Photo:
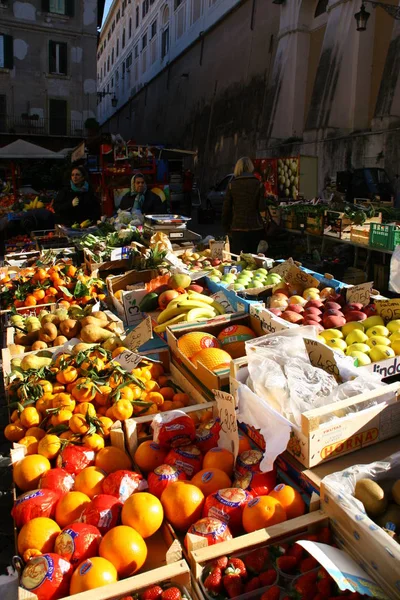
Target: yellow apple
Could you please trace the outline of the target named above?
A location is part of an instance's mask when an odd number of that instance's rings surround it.
[[[369,338],[368,337],[364,332],[359,329],[355,329],[344,339],[346,339],[346,343],[349,345],[356,343],[362,343],[366,342]]]
[[[343,326],[341,330],[346,339],[348,335],[355,330],[359,330],[363,332],[364,332],[364,327],[362,323],[360,322],[350,322]]]
[[[382,345],[377,345],[379,346],[374,346],[371,350],[369,355],[372,361],[373,362],[377,362],[388,359],[388,358],[392,358],[396,355],[394,351],[391,347]]]

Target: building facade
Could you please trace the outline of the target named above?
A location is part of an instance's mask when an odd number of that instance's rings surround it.
[[[334,177],[339,170],[375,166],[385,168],[392,179],[400,170],[400,23],[381,7],[366,6],[371,14],[365,31],[358,31],[355,15],[360,9],[360,0],[284,0],[278,3],[271,0],[164,0],[123,2],[115,0],[102,35],[98,60],[98,86],[107,93],[99,107],[99,117],[105,131],[118,132],[127,139],[133,138],[139,143],[168,143],[199,151],[196,172],[203,189],[231,171],[236,160],[243,155],[258,157],[284,157],[300,154],[318,157],[318,185],[321,190],[326,177]],[[125,26],[119,33],[118,58],[116,32],[122,18],[122,6]],[[198,25],[190,20],[198,8]],[[110,105],[114,93],[117,101],[115,110]],[[125,28],[125,45],[121,56],[122,38]],[[128,67],[130,71],[128,87],[125,80]],[[184,9],[183,29],[179,16]],[[388,0],[395,10],[397,0]],[[162,34],[169,30],[168,43]],[[152,52],[153,31],[156,49]],[[130,18],[133,28],[129,37]],[[139,14],[137,30],[135,17]]]
[[[46,138],[60,138],[60,144],[65,146],[65,138],[84,137],[84,124],[87,118],[96,118],[96,70],[97,30],[102,17],[104,1],[90,0],[33,0],[26,2],[0,0],[0,140],[3,145],[18,137],[25,137],[46,145]]]

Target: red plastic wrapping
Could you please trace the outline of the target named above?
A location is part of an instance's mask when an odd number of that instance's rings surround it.
[[[265,495],[269,494],[276,484],[276,472],[274,468],[273,470],[267,473],[253,473],[249,471],[243,475],[237,474],[233,486],[246,490],[254,497]]]
[[[227,524],[220,520],[213,517],[204,517],[189,527],[188,533],[206,538],[208,545],[213,545],[227,540],[231,540],[233,537]],[[187,539],[185,536],[185,545],[187,548]]]
[[[44,489],[42,488],[49,489],[59,492],[62,495],[72,490],[74,486],[74,477],[64,469],[60,468],[53,468],[43,474],[39,481],[39,488]]]
[[[102,493],[113,496],[123,503],[135,492],[146,490],[148,486],[146,481],[141,474],[127,470],[118,470],[108,475],[102,482]]]
[[[67,561],[53,552],[32,558],[26,565],[21,575],[20,584],[22,588],[35,594],[39,600],[56,600],[69,596],[69,585],[73,570],[73,566]]]
[[[60,453],[57,458],[57,467],[63,468],[69,473],[75,475],[79,473],[85,468],[89,466],[93,466],[95,463],[95,452],[89,449],[71,444],[67,444]]]
[[[43,517],[54,518],[56,505],[60,497],[60,494],[50,489],[36,490],[26,492],[17,498],[12,509],[11,513],[15,521],[16,527],[19,529],[25,524],[34,518]]]
[[[80,519],[81,522],[93,525],[98,528],[101,534],[103,535],[118,524],[122,508],[122,504],[118,499],[113,496],[104,494],[100,494],[93,499],[84,509]]]
[[[164,413],[160,413],[156,415],[152,422],[153,436],[153,441],[157,442],[160,446],[168,448],[174,448],[187,445],[193,443],[196,437],[196,433],[194,421],[182,411],[177,410]]]
[[[153,472],[148,475],[148,482],[149,492],[160,499],[163,492],[171,483],[180,480],[186,480],[187,478],[185,472],[180,470],[175,466],[167,464],[163,464],[156,468]]]
[[[204,424],[199,426],[196,431],[196,444],[204,455],[207,452],[218,445],[219,433],[221,429],[220,419],[216,418]]]
[[[245,504],[253,497],[248,492],[239,488],[226,488],[207,496],[203,510],[203,517],[210,516],[219,519],[227,524],[234,535],[242,528],[242,515]]]
[[[98,555],[99,544],[102,538],[101,534],[98,528],[90,524],[77,522],[65,527],[55,540],[54,551],[63,558],[75,566],[84,560]]]
[[[165,463],[174,466],[180,470],[184,471],[188,478],[192,478],[195,474],[201,470],[203,459],[202,455],[198,447],[194,445],[189,445],[187,446],[171,449],[165,459]]]
[[[261,473],[260,466],[263,457],[263,453],[258,450],[251,449],[243,452],[237,457],[235,471],[236,469],[237,474],[244,475],[249,472],[254,473]]]

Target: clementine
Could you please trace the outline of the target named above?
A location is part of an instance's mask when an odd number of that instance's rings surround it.
[[[283,484],[278,484],[269,494],[269,496],[278,500],[285,509],[288,519],[299,517],[305,513],[305,503],[300,493],[291,486]]]
[[[134,460],[140,469],[146,473],[152,471],[162,464],[164,464],[168,452],[163,449],[155,442],[148,440],[139,445],[135,453]]]
[[[243,510],[242,521],[243,527],[247,533],[284,522],[287,518],[286,512],[285,510],[278,500],[269,496],[260,496],[249,501]]]
[[[231,480],[225,472],[220,469],[214,468],[210,469],[204,469],[200,471],[191,479],[191,483],[199,488],[203,493],[205,497],[223,488],[230,488],[232,484]]]
[[[186,481],[177,481],[169,485],[162,494],[161,500],[167,520],[178,530],[187,530],[195,522],[200,519],[204,502],[204,495],[199,488]]]
[[[160,500],[150,493],[144,492],[139,492],[131,495],[124,504],[121,515],[121,519],[123,524],[131,527],[137,531],[144,539],[151,536],[160,528],[163,520],[164,514],[163,508]]]
[[[147,546],[140,534],[129,526],[121,525],[114,528],[107,532],[100,543],[99,552],[100,556],[110,561],[116,569],[119,577],[127,577],[132,575],[138,571],[143,565],[147,556]]]
[[[203,466],[204,469],[210,469],[214,468],[219,469],[223,471],[230,477],[232,477],[234,465],[234,455],[230,451],[223,448],[215,447],[210,450],[204,455]]]

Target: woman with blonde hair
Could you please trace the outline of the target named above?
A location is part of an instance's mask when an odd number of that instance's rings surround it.
[[[232,242],[232,252],[238,254],[242,251],[256,253],[259,243],[265,236],[263,218],[266,212],[265,187],[254,175],[254,165],[249,157],[242,157],[237,162],[234,169],[234,178],[228,186],[224,201],[222,215],[222,223],[225,232],[230,234]]]

